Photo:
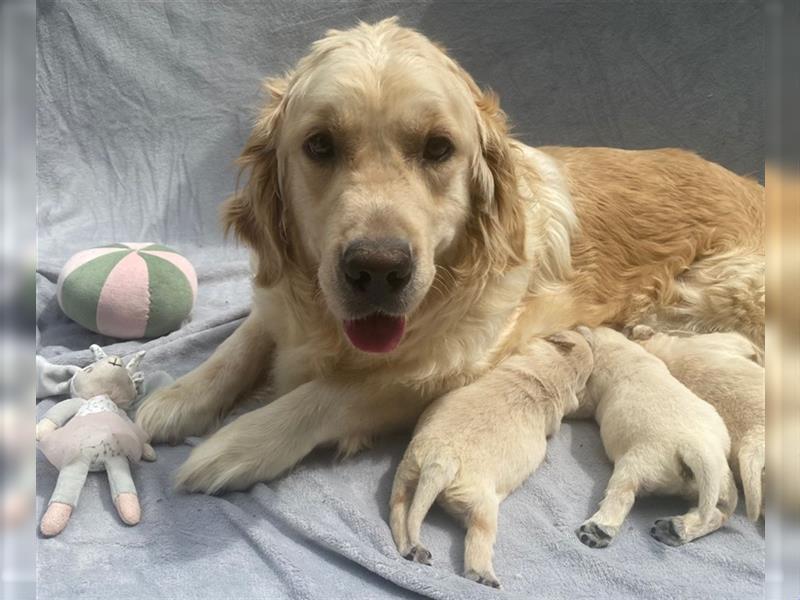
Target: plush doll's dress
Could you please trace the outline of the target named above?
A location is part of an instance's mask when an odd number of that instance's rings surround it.
[[[124,456],[130,460],[139,461],[148,438],[147,434],[137,425],[106,395],[100,395],[86,400],[74,397],[61,403],[81,403],[74,416],[64,423],[57,429],[40,440],[39,447],[50,462],[60,470],[80,456],[89,460],[90,470],[103,470],[106,458]]]

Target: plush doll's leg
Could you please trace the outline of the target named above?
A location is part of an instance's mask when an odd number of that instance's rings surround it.
[[[141,515],[137,492],[131,476],[129,461],[125,456],[113,456],[106,459],[105,465],[109,481],[112,499],[122,521],[128,525],[135,525],[139,523]]]
[[[47,509],[40,524],[40,530],[43,535],[49,537],[57,535],[66,527],[74,507],[76,507],[89,470],[89,463],[88,459],[80,457],[60,470],[55,489],[52,495]]]

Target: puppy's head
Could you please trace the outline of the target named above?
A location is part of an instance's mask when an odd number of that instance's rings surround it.
[[[524,252],[524,217],[516,191],[516,181],[504,116],[493,96],[482,92],[468,75],[424,36],[400,26],[392,19],[371,26],[362,24],[352,30],[328,32],[285,78],[268,83],[271,100],[264,109],[239,160],[250,179],[243,190],[227,202],[223,215],[227,225],[255,251],[257,285],[270,286],[298,271],[316,280],[330,312],[341,322],[343,332],[357,349],[372,352],[391,352],[401,341],[406,323],[428,293],[440,267],[457,268],[467,262],[481,261],[488,273],[521,263]]]
[[[593,339],[591,332],[587,327],[579,327],[579,331],[564,330],[545,338],[563,357],[570,366],[577,379],[577,390],[582,390],[593,369],[594,363],[592,343]]]

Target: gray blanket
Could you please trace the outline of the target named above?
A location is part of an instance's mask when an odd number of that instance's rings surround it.
[[[756,3],[512,2],[300,2],[39,2],[37,61],[39,213],[38,318],[39,351],[55,363],[90,363],[90,342],[122,355],[147,348],[144,370],[163,369],[177,377],[201,363],[247,314],[249,291],[246,253],[221,239],[216,215],[219,202],[236,184],[232,161],[243,143],[259,96],[259,78],[288,68],[324,30],[395,14],[444,44],[481,83],[498,90],[522,140],[532,144],[690,147],[738,172],[763,176],[764,44],[760,8]],[[647,535],[653,519],[686,510],[681,500],[639,500],[619,537],[607,550],[592,550],[579,543],[572,530],[595,510],[610,473],[594,423],[573,421],[550,441],[546,463],[502,505],[494,565],[505,590],[491,590],[460,578],[464,531],[436,507],[422,530],[435,565],[426,568],[398,557],[387,524],[388,490],[407,437],[388,438],[353,459],[338,464],[329,451],[319,450],[287,476],[246,492],[210,497],[172,492],[171,475],[199,439],[177,447],[158,447],[159,460],[134,467],[144,519],[135,529],[123,526],[114,514],[104,474],[91,474],[71,524],[58,538],[38,541],[39,598],[350,598],[411,597],[454,598],[662,598],[760,598],[764,579],[764,529],[747,521],[740,510],[725,529],[681,548],[664,547]],[[201,285],[192,321],[171,335],[151,341],[119,343],[83,330],[60,313],[53,294],[58,270],[73,251],[112,241],[157,241],[179,247],[196,265]],[[37,465],[38,515],[42,514],[57,472],[40,454]],[[40,402],[40,415],[52,404]]]

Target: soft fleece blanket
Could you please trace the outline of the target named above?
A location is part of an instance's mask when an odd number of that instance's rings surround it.
[[[499,91],[521,138],[532,144],[690,147],[740,173],[763,173],[764,39],[758,3],[584,2],[300,2],[89,2],[39,1],[37,75],[39,196],[38,351],[56,364],[90,363],[89,343],[97,343],[120,355],[147,348],[144,370],[163,369],[177,377],[201,363],[240,322],[248,310],[249,280],[245,251],[221,240],[216,214],[219,203],[235,186],[232,162],[244,140],[259,97],[259,78],[287,69],[325,29],[394,15],[445,44],[477,80]],[[679,549],[664,547],[647,535],[653,519],[686,510],[678,500],[639,500],[616,543],[604,550],[591,550],[578,542],[572,530],[595,510],[611,471],[593,422],[567,422],[549,444],[547,461],[502,507],[494,565],[505,589],[491,590],[460,578],[464,532],[436,507],[422,530],[435,565],[426,568],[398,557],[386,522],[391,479],[408,437],[392,437],[345,463],[336,463],[329,451],[317,451],[287,476],[245,492],[212,497],[174,493],[170,476],[199,440],[175,447],[158,447],[159,461],[134,468],[143,508],[142,524],[125,528],[114,515],[104,474],[91,474],[71,523],[61,536],[38,543],[39,599],[73,598],[414,598],[757,598],[763,593],[764,531],[738,513],[723,530]],[[119,241],[156,241],[177,246],[195,263],[201,284],[193,319],[177,332],[157,340],[120,343],[85,331],[62,315],[53,296],[59,268],[72,253],[91,245]],[[42,513],[55,483],[56,470],[39,454],[37,466],[38,515]],[[40,417],[52,403],[39,403]]]

